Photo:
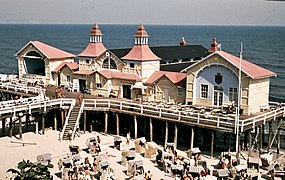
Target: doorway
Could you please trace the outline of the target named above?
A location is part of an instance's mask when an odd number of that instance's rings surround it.
[[[214,86],[214,93],[213,104],[214,106],[218,106],[218,107],[222,106],[223,102],[223,88],[218,86]]]
[[[86,91],[86,80],[84,79],[79,79],[79,88],[80,92],[84,92],[85,89]]]
[[[163,90],[164,96],[164,100],[165,102],[169,102],[169,89],[168,88],[164,88]]]
[[[131,85],[122,85],[123,89],[123,93],[121,94],[123,94],[123,98],[130,99],[131,99]]]

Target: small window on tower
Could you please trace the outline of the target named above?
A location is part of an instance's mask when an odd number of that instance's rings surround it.
[[[130,68],[134,68],[134,63],[130,63]]]

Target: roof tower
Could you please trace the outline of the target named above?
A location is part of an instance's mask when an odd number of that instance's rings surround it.
[[[98,56],[107,50],[103,44],[102,42],[103,40],[103,35],[98,25],[98,24],[95,23],[92,28],[90,32],[89,43],[85,50],[78,55],[80,57],[89,57],[93,58]]]

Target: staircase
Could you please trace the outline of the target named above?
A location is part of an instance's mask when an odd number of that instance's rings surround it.
[[[69,136],[68,133],[71,129],[73,131],[75,127],[76,122],[79,114],[80,108],[80,106],[76,105],[76,107],[75,105],[71,111],[70,115],[68,119],[65,120],[69,122],[68,123],[65,129],[64,128],[64,133],[62,137],[63,140],[69,140]]]

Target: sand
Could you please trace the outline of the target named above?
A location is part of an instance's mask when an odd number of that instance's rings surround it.
[[[109,156],[110,163],[110,167],[114,169],[115,173],[116,179],[123,179],[127,178],[126,174],[122,172],[128,168],[116,163],[121,160],[121,152],[108,146],[113,145],[113,141],[114,137],[111,135],[106,135],[106,136],[96,132],[81,134],[80,137],[76,137],[74,141],[58,141],[59,133],[60,132],[49,129],[47,129],[44,135],[36,134],[32,132],[24,133],[23,136],[23,140],[21,141],[14,137],[10,138],[8,137],[4,137],[0,138],[0,151],[1,149],[0,160],[1,163],[0,168],[0,179],[8,179],[11,177],[11,173],[5,173],[10,168],[16,167],[18,162],[24,159],[36,162],[37,156],[43,154],[48,153],[52,154],[52,159],[51,163],[55,166],[51,170],[52,173],[59,173],[57,164],[58,160],[69,152],[69,145],[78,145],[81,149],[87,148],[85,143],[88,137],[93,137],[99,135],[101,139],[101,144],[106,145]],[[143,159],[144,169],[146,173],[149,169],[153,175],[153,179],[173,179],[157,168],[153,162],[148,159],[143,157],[136,152],[136,159]],[[126,138],[122,137],[123,141],[121,149],[128,149],[135,146],[132,140],[129,145],[125,145],[126,143]],[[212,169],[211,164],[217,164],[219,160],[215,159],[208,159],[207,161],[208,167]],[[36,145],[24,145],[15,143],[11,143],[11,141],[19,142],[23,142],[36,143]],[[217,179],[212,176],[208,176],[204,179]],[[205,156],[202,156],[203,159],[207,159]],[[55,175],[53,179],[58,179]],[[180,151],[179,153],[186,154]]]

